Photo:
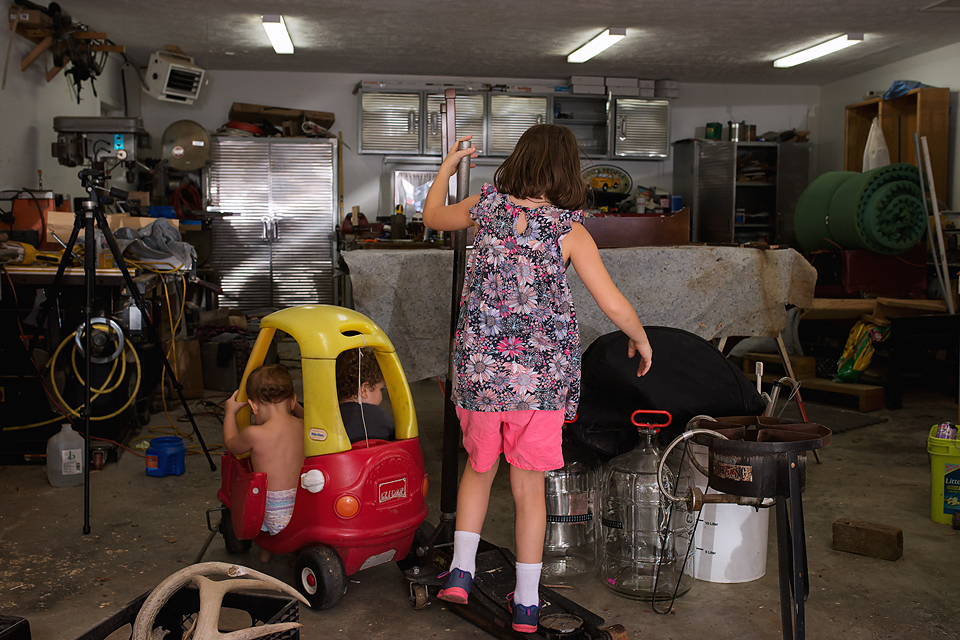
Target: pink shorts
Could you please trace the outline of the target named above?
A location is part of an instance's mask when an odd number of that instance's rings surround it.
[[[561,441],[564,411],[529,410],[498,412],[478,412],[457,407],[456,411],[463,431],[463,441],[472,468],[480,474],[491,469],[502,451],[509,464],[520,469],[546,471],[561,468],[563,464]]]

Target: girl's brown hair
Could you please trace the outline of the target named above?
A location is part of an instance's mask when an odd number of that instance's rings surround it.
[[[359,388],[363,382],[372,386],[384,381],[384,377],[377,361],[373,348],[363,347],[342,352],[336,359],[336,382],[338,401],[358,395]],[[359,359],[359,377],[358,381],[358,357]]]
[[[519,199],[533,199],[544,197],[552,204],[562,209],[573,210],[581,209],[586,201],[586,188],[581,175],[580,162],[582,151],[572,131],[568,127],[552,124],[543,124],[530,127],[521,137],[512,153],[495,172],[494,185],[500,193],[511,195]]]
[[[249,375],[246,385],[246,393],[248,398],[260,403],[275,404],[291,398],[294,394],[292,379],[286,368],[281,365],[265,365],[256,369]]]

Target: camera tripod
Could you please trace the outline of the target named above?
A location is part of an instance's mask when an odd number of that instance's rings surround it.
[[[105,187],[106,174],[103,162],[95,162],[92,168],[80,170],[78,176],[89,197],[83,201],[83,210],[76,212],[73,230],[67,242],[55,276],[45,301],[41,307],[37,319],[38,330],[33,335],[28,350],[28,354],[33,354],[41,328],[45,325],[50,308],[59,297],[61,283],[81,229],[83,230],[85,247],[83,261],[85,292],[83,336],[85,369],[84,378],[85,401],[80,413],[84,421],[84,518],[83,533],[90,534],[89,513],[90,492],[89,473],[90,431],[92,391],[91,392],[93,350],[91,325],[95,292],[96,272],[95,226],[101,230],[128,289],[136,304],[148,334],[159,354],[162,364],[170,378],[180,401],[209,463],[211,471],[216,471],[216,467],[182,392],[183,386],[178,380],[164,352],[158,331],[150,320],[142,294],[131,275],[114,236],[110,230],[102,207],[116,200],[125,200],[129,194],[119,189]]]

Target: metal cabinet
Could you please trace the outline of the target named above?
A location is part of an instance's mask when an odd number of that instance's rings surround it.
[[[547,96],[519,96],[499,94],[495,94],[490,96],[490,133],[488,146],[489,150],[488,155],[509,155],[514,149],[518,140],[525,131],[533,125],[546,123],[547,113]]]
[[[698,140],[686,140],[674,144],[674,193],[680,195],[691,211],[691,238],[692,242],[744,243],[758,241],[796,246],[793,219],[797,201],[810,180],[811,145],[807,143],[789,143],[733,142]]]
[[[610,129],[609,123],[610,107],[607,96],[566,96],[556,95],[552,98],[553,123],[569,127],[574,133],[583,152],[594,158],[608,156]]]
[[[214,137],[206,198],[208,212],[230,214],[215,219],[212,228],[211,264],[221,275],[221,286],[232,304],[242,308],[281,307],[313,303],[336,303],[333,274],[336,262],[335,227],[337,223],[337,139],[282,138],[250,139]]]
[[[360,153],[420,153],[421,99],[421,92],[399,93],[366,92],[361,94],[360,105]]]
[[[484,95],[479,93],[457,95],[455,102],[455,116],[457,136],[472,135],[472,140],[480,152],[484,152],[484,134],[485,114]],[[442,150],[440,108],[445,99],[443,95],[427,95],[426,135],[424,153],[430,155],[445,155],[447,150]]]
[[[636,158],[663,159],[668,158],[670,149],[669,134],[669,101],[632,98],[614,98],[614,108],[613,155],[617,157]]]

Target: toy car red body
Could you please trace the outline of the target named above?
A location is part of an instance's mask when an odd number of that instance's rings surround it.
[[[428,482],[419,442],[412,398],[394,348],[382,330],[364,316],[352,310],[324,305],[288,308],[265,317],[246,368],[237,399],[243,400],[246,377],[261,364],[277,328],[293,336],[300,345],[303,376],[305,457],[290,523],[275,536],[261,531],[266,501],[266,474],[253,472],[249,458],[240,459],[229,453],[222,455],[222,483],[217,495],[226,509],[220,525],[229,552],[240,553],[250,549],[250,541],[275,554],[297,553],[296,570],[298,586],[315,608],[328,608],[337,603],[345,591],[346,577],[366,568],[408,557],[416,532],[427,516],[426,495]],[[344,430],[335,391],[335,361],[340,352],[362,346],[373,347],[384,376],[394,415],[396,441],[368,440],[351,444]],[[242,428],[249,424],[249,410],[245,408],[237,417]]]

